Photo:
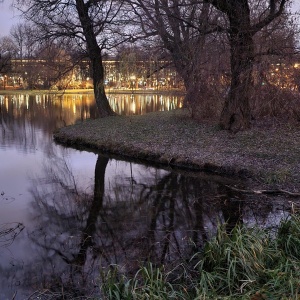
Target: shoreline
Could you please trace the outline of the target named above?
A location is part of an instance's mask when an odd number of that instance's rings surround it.
[[[123,157],[162,165],[168,167],[196,171],[202,171],[220,175],[236,177],[250,181],[252,186],[284,188],[288,188],[299,192],[300,184],[300,125],[293,127],[285,125],[278,126],[270,124],[262,129],[258,123],[250,130],[233,134],[219,129],[217,125],[200,123],[190,118],[188,110],[180,109],[171,111],[150,113],[142,116],[117,116],[93,120],[88,120],[82,123],[61,128],[54,133],[54,140],[60,144],[84,150],[98,151]]]
[[[42,94],[60,95],[67,94],[93,94],[95,90],[91,89],[77,89],[55,90],[39,90],[17,89],[7,89],[3,90],[4,89],[0,90],[0,95],[21,94],[27,94],[31,95]],[[106,89],[105,91],[107,95],[114,94],[181,94],[185,94],[185,90],[175,89],[168,89],[170,90],[164,89],[166,90],[160,89],[157,90],[153,89],[132,89],[134,90],[128,89]]]

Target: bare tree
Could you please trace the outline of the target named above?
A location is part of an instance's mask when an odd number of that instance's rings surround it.
[[[72,39],[77,42],[77,47],[81,49],[90,61],[93,79],[95,98],[100,116],[103,117],[115,114],[111,108],[105,93],[104,84],[104,70],[102,60],[104,50],[110,37],[108,34],[109,30],[114,26],[113,23],[122,5],[122,1],[106,0],[98,0],[94,1],[86,0],[77,0],[67,1],[57,0],[51,1],[31,0],[27,1],[21,0],[16,0],[19,7],[23,7],[24,16],[36,24],[40,30],[41,35],[46,39],[55,39],[60,38],[61,43]]]
[[[290,20],[283,22],[283,18],[288,19],[286,11],[287,5],[293,0],[264,0],[260,1],[244,0],[219,0],[185,1],[178,0],[166,1],[160,0],[154,1],[128,0],[138,18],[135,22],[139,23],[145,36],[159,36],[163,46],[170,53],[177,71],[183,77],[187,93],[186,102],[193,107],[201,106],[206,110],[211,106],[215,110],[220,109],[220,124],[222,128],[234,131],[242,130],[250,127],[251,115],[251,107],[250,103],[253,89],[253,72],[254,64],[258,62],[262,56],[287,52],[280,41],[279,26],[288,28]],[[211,97],[212,92],[217,89],[221,90],[219,95],[226,98],[218,105],[213,104],[214,98],[217,94]],[[222,86],[222,82],[230,85],[227,93]],[[203,99],[208,102],[208,105],[202,105]],[[285,42],[286,37],[280,39]],[[289,43],[290,49],[293,45]],[[272,38],[275,34],[277,38]],[[215,81],[216,85],[212,86]]]
[[[25,37],[24,32],[24,24],[20,23],[18,24],[13,26],[10,31],[10,34],[14,40],[18,47],[19,52],[18,55],[22,63],[24,48],[24,41]]]
[[[208,38],[209,34],[217,33],[221,27],[215,26],[215,21],[220,15],[220,13],[213,11],[208,3],[202,3],[198,1],[183,1],[179,0],[169,1],[160,0],[156,1],[132,0],[128,0],[134,12],[137,17],[136,22],[141,25],[142,33],[139,34],[143,37],[149,37],[158,35],[161,41],[162,47],[168,50],[177,72],[183,79],[187,92],[186,102],[190,102],[199,96],[203,91],[204,82],[208,79],[207,73],[208,65],[211,65],[214,51],[210,52],[205,50],[212,41],[215,45],[216,40],[215,37]],[[137,37],[140,37],[138,32]]]
[[[34,57],[35,53],[35,51],[40,45],[40,44],[37,37],[37,30],[32,23],[19,23],[17,24],[12,26],[11,30],[10,31],[10,35],[13,40],[18,47],[18,57],[21,61],[25,58],[27,58]]]
[[[255,52],[254,36],[281,15],[283,14],[286,7],[290,0],[273,0],[263,1],[263,9],[254,23],[251,18],[254,9],[251,6],[252,2],[249,0],[205,0],[203,1],[212,5],[227,16],[229,25],[227,29],[230,48],[231,78],[230,90],[222,111],[220,121],[221,128],[237,131],[245,129],[250,127],[251,115],[250,104],[251,92],[253,83],[253,79],[252,75],[253,71]]]
[[[17,47],[13,41],[10,37],[3,37],[1,38],[0,39],[0,72],[4,74],[8,74],[12,69],[12,66],[11,59],[15,57],[17,51]],[[6,81],[6,77],[4,77],[4,79],[3,85],[5,89]]]

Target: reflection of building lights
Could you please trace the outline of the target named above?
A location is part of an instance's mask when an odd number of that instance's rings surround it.
[[[62,113],[67,124],[75,123],[78,116],[78,114],[85,119],[90,117],[90,105],[95,105],[94,96],[92,95],[69,95],[67,94],[61,97],[50,95],[36,95],[20,94],[21,95],[9,96],[8,97],[0,95],[0,103],[4,109],[11,109],[13,106],[13,115],[23,113],[26,118],[25,109],[32,111],[39,110],[46,118],[50,116],[49,110],[50,111],[58,109],[62,109]],[[168,110],[178,108],[181,104],[180,98],[173,96],[162,96],[158,94],[152,95],[146,94],[127,94],[118,95],[114,96],[110,95],[110,103],[115,111],[119,114],[126,115],[144,114],[148,112]],[[34,104],[29,106],[29,102]],[[14,106],[11,105],[14,100]]]
[[[136,109],[136,104],[134,100],[132,100],[132,102],[130,104],[130,111],[134,113],[135,113]]]
[[[169,110],[171,106],[170,103],[170,101],[169,96],[165,101],[165,103],[168,109]]]

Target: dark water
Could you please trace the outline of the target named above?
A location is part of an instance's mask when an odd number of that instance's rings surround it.
[[[0,299],[34,299],[56,299],[60,293],[67,299],[81,299],[100,294],[101,271],[112,264],[117,264],[121,272],[127,273],[134,272],[141,262],[150,259],[153,263],[171,264],[180,258],[188,258],[201,247],[206,239],[213,234],[218,223],[226,220],[230,228],[239,221],[251,225],[257,224],[268,227],[278,224],[281,218],[287,215],[290,205],[287,199],[269,199],[265,197],[247,197],[232,191],[225,185],[237,183],[231,180],[206,174],[174,171],[114,159],[96,153],[82,152],[55,144],[52,139],[52,133],[56,128],[97,116],[92,95],[67,95],[60,97],[45,95],[30,96],[26,95],[14,95],[4,96],[0,95],[0,288]],[[159,110],[167,110],[179,107],[181,98],[176,96],[142,95],[120,95],[111,97],[112,105],[119,114],[138,114]]]

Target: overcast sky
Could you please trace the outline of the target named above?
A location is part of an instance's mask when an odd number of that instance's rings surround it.
[[[3,36],[9,35],[9,32],[12,25],[17,23],[20,22],[19,13],[17,10],[11,8],[12,0],[4,0],[3,3],[0,3],[0,37]],[[294,0],[294,2],[293,9],[300,12],[300,1],[298,0]]]
[[[11,8],[12,0],[4,0],[3,3],[0,3],[0,36],[5,36],[9,34],[10,29],[12,25],[17,23],[21,21],[20,20],[18,16],[19,12],[14,9]]]

